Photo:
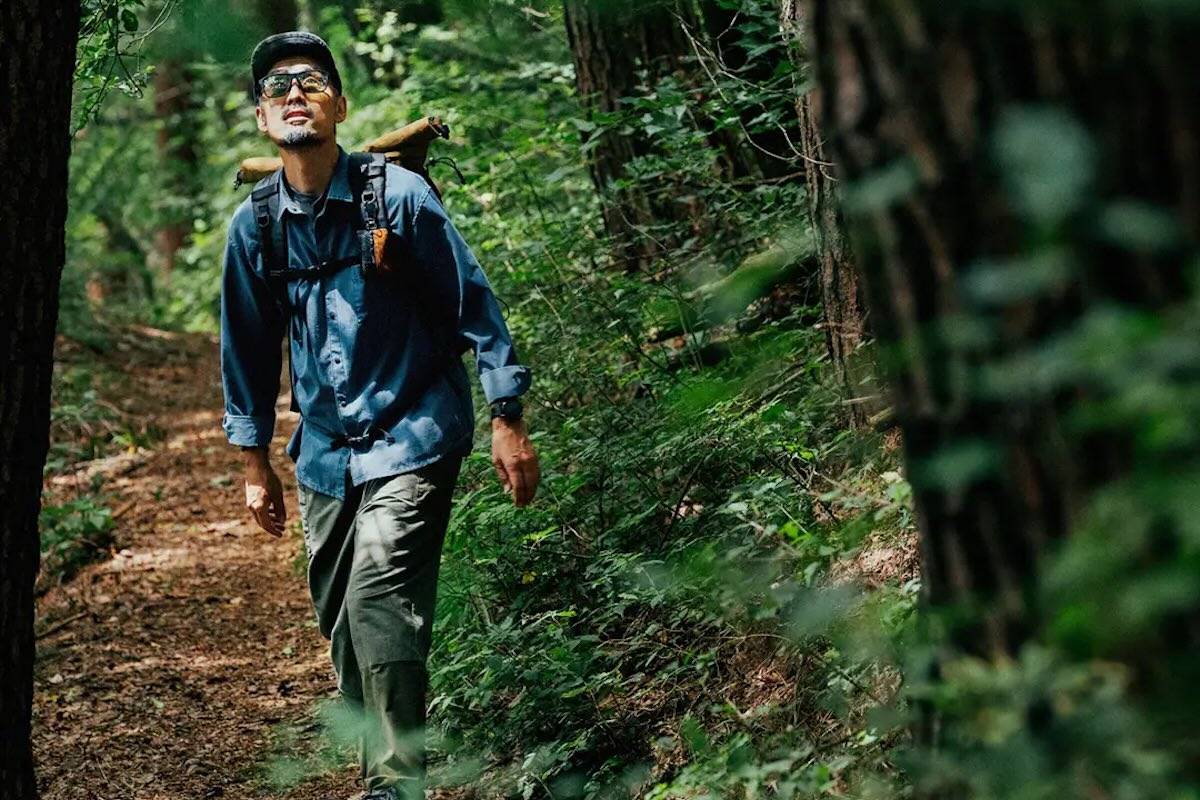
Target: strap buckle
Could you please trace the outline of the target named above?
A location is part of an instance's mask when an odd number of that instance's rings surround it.
[[[371,427],[364,434],[357,436],[341,435],[331,440],[331,448],[335,450],[346,448],[357,450],[366,445],[372,444],[375,440],[384,439],[389,444],[394,444],[395,440],[389,433],[377,427]]]

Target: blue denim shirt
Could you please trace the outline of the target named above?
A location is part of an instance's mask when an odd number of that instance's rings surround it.
[[[449,454],[467,455],[472,448],[475,418],[467,371],[462,360],[435,346],[430,309],[417,306],[441,303],[445,320],[457,319],[457,351],[472,349],[486,401],[523,394],[530,386],[530,369],[520,364],[493,291],[481,267],[424,178],[389,163],[386,174],[386,210],[390,235],[399,237],[407,279],[426,282],[419,294],[391,276],[363,276],[356,265],[310,280],[288,281],[286,289],[291,315],[281,305],[280,283],[268,281],[250,199],[243,202],[232,217],[225,254],[221,299],[221,365],[225,402],[223,427],[231,445],[263,447],[272,440],[282,364],[281,337],[289,333],[295,396],[303,416],[287,447],[300,483],[324,494],[344,499],[347,470],[354,485],[418,468]],[[340,149],[323,208],[313,217],[305,214],[280,180],[279,214],[286,220],[289,270],[358,255],[359,209],[350,191],[348,153]],[[335,448],[338,437],[362,437],[376,427],[387,436]]]

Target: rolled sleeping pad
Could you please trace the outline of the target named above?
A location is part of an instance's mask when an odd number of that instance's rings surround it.
[[[242,163],[237,176],[239,183],[257,182],[271,174],[283,166],[281,158],[277,157],[253,157],[245,159]]]
[[[383,135],[369,143],[363,148],[365,152],[375,152],[384,153],[402,150],[405,146],[422,144],[427,145],[438,138],[449,139],[449,126],[444,125],[439,118],[431,116],[414,122],[399,129]]]
[[[450,130],[439,118],[431,116],[414,122],[380,137],[367,144],[362,151],[383,153],[388,161],[396,162],[409,169],[424,174],[429,145],[438,138],[449,139]],[[243,161],[237,175],[236,185],[259,181],[282,167],[282,160],[278,157],[251,157]]]

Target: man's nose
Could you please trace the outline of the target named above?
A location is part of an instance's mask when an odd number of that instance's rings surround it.
[[[293,77],[289,89],[286,99],[288,103],[292,102],[294,97],[298,97],[304,101],[307,97],[301,88],[299,80]]]

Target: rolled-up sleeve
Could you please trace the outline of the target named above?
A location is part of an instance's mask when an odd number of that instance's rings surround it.
[[[425,268],[438,290],[457,297],[457,328],[459,337],[474,353],[481,384],[487,403],[502,398],[519,396],[529,390],[532,370],[520,362],[494,292],[478,261],[432,191],[426,191],[417,208],[412,233],[414,255]]]
[[[256,264],[257,247],[252,253],[247,228],[246,209],[239,209],[232,223],[226,247],[222,276],[221,297],[221,369],[224,398],[223,428],[230,444],[241,446],[266,447],[272,439],[275,423],[275,404],[279,390],[279,379],[282,362],[280,342],[282,338],[284,321],[271,288]]]

